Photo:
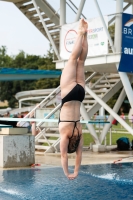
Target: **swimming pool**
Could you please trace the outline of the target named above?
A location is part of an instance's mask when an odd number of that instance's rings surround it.
[[[0,200],[117,200],[122,199],[129,200],[127,199],[133,200],[133,163],[122,163],[120,164],[109,164],[93,165],[81,166],[80,172],[78,178],[72,181],[68,180],[65,177],[63,173],[62,168],[58,167],[38,167],[29,169],[13,170],[0,170]],[[74,168],[72,167],[69,169],[71,170]]]

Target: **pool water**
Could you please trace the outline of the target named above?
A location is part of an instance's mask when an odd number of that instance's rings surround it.
[[[133,163],[122,163],[120,164],[111,164],[93,165],[81,166],[78,178],[74,180],[69,180],[65,177],[61,167],[38,167],[29,169],[17,170],[0,170],[0,200],[120,200],[118,199],[133,200]],[[70,171],[73,171],[73,167],[70,167]]]

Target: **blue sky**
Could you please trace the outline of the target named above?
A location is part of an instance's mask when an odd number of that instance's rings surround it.
[[[27,18],[18,10],[16,6],[12,3],[1,1],[0,2],[0,46],[4,45],[5,46],[7,47],[7,53],[10,55],[14,55],[18,54],[20,50],[24,50],[23,51],[28,54],[41,55],[41,56],[46,55],[48,50],[49,50],[49,42]],[[115,13],[115,4],[116,4],[114,0],[98,0],[98,2],[103,14],[106,15],[113,13]],[[95,7],[94,1],[90,0],[86,0],[85,6],[84,7],[83,12],[86,17],[87,18],[91,18],[99,16]],[[67,23],[72,23],[74,20],[75,15],[67,6]],[[53,6],[56,11],[60,12],[59,9],[59,0],[49,0],[48,2]],[[80,0],[73,0],[73,1],[76,5],[78,7]],[[130,12],[131,8],[127,11]]]

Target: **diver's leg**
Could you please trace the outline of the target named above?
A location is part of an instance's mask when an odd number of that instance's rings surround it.
[[[77,63],[78,65],[77,61],[80,56],[80,55],[82,51],[82,47],[85,31],[86,33],[86,29],[84,27],[84,19],[80,20],[79,28],[76,41],[75,42],[72,52],[68,61],[64,69],[63,70],[60,82],[61,90],[61,97],[63,98],[77,83]]]
[[[84,88],[85,84],[85,79],[84,66],[85,60],[87,56],[88,50],[88,49],[87,34],[88,33],[84,34],[84,38],[82,46],[82,51],[78,60],[77,71],[77,75],[76,79],[77,83],[83,86]]]

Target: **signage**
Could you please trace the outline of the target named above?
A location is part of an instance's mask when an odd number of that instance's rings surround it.
[[[95,19],[90,19],[86,20],[88,23],[88,29],[87,33],[88,43],[88,55],[86,56],[95,56],[105,54],[109,53],[108,52],[108,39],[100,18],[93,18]],[[70,24],[64,25],[63,25],[61,29],[60,48],[60,55],[62,59],[67,59],[69,58],[73,48],[73,46],[76,40],[78,28],[79,22],[78,22]],[[107,27],[108,29],[108,18],[106,15],[104,18]]]
[[[118,71],[122,72],[133,73],[133,15],[124,13],[122,15],[122,51],[121,58],[119,66]]]

